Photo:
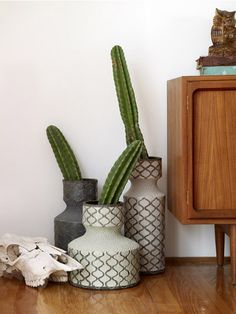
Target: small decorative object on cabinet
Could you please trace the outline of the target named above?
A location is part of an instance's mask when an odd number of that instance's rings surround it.
[[[205,57],[200,57],[197,61],[197,67],[200,71],[201,75],[236,75],[236,38],[235,15],[235,11],[230,12],[223,10],[216,9],[215,15],[213,21],[213,25],[211,29],[211,37],[213,45],[209,47],[209,55]]]
[[[96,200],[97,196],[97,179],[82,179],[80,169],[75,156],[72,150],[61,131],[55,126],[52,125],[47,128],[47,135],[55,156],[64,178],[63,183],[63,192],[64,196],[63,198],[66,204],[66,209],[54,219],[54,227],[55,245],[67,251],[67,247],[69,242],[85,233],[85,229],[82,223],[82,206],[84,201]]]
[[[236,162],[236,124],[236,76],[188,76],[178,78],[168,81],[168,209],[184,224],[215,224],[217,255],[218,264],[223,265],[223,244],[224,234],[227,230],[230,236],[231,248],[232,282],[236,285]]]
[[[119,201],[120,196],[137,161],[141,152],[142,146],[140,141],[135,141],[129,145],[116,162],[109,173],[103,188],[99,202],[88,202],[83,205],[83,222],[86,228],[86,232],[84,236],[74,240],[68,244],[69,255],[79,261],[85,267],[81,272],[75,271],[70,274],[69,280],[72,285],[79,287],[94,289],[117,289],[130,287],[136,285],[139,281],[139,246],[136,242],[121,235],[120,230],[124,220],[123,205]]]
[[[211,37],[213,45],[209,49],[209,56],[221,56],[228,57],[236,55],[236,38],[235,15],[235,11],[230,12],[223,10],[216,9],[215,15],[213,21],[213,25],[211,31]]]
[[[138,114],[134,91],[131,82],[123,50],[120,46],[113,46],[111,53],[114,79],[121,116],[125,127],[126,139],[127,145],[134,140],[142,140],[142,150],[141,157],[130,177],[131,186],[128,192],[124,195],[125,217],[125,223],[124,228],[126,236],[138,242],[140,246],[140,256],[141,272],[147,274],[155,274],[164,271],[165,267],[164,244],[165,205],[165,195],[159,191],[157,185],[157,181],[161,176],[161,158],[157,157],[149,157],[144,142],[143,136],[139,127]]]

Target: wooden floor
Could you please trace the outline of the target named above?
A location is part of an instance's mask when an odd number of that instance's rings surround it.
[[[143,313],[147,314],[166,313],[210,313],[214,314],[221,313],[227,314],[236,313],[236,286],[232,286],[231,282],[229,265],[219,268],[213,264],[207,265],[168,265],[165,273],[160,275],[142,277],[141,283],[137,287],[122,290],[110,291],[101,291],[87,290],[73,287],[68,284],[59,284],[49,283],[47,287],[38,289],[26,287],[23,282],[12,279],[0,278],[0,314],[34,314],[38,313],[45,314],[71,314],[80,313],[85,314],[89,313],[94,314],[130,314]]]

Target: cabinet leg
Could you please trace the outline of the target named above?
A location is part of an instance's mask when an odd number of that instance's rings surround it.
[[[231,264],[232,280],[232,284],[235,285],[236,285],[236,225],[230,225],[230,248]]]
[[[222,229],[221,226],[222,225],[215,225],[215,234],[216,252],[217,262],[218,266],[223,266],[224,264],[224,248],[225,238],[225,234]]]

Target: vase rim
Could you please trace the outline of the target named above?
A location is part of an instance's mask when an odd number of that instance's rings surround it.
[[[83,178],[79,180],[69,180],[63,179],[62,182],[65,183],[69,182],[68,183],[70,182],[71,183],[75,182],[73,183],[80,182],[89,182],[87,181],[94,182],[98,182],[98,180],[94,178]]]
[[[114,207],[123,206],[123,202],[119,201],[118,203],[112,204],[98,204],[98,200],[93,200],[89,201],[86,201],[82,204],[85,205],[89,205],[95,207]]]
[[[148,158],[139,159],[138,161],[143,161],[156,160],[161,161],[162,159],[162,157],[153,156],[149,156]]]

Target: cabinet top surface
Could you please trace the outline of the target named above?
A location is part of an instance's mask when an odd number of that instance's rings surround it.
[[[197,75],[195,76],[183,76],[175,78],[168,80],[168,82],[175,81],[175,80],[192,81],[215,81],[236,80],[236,75]]]

